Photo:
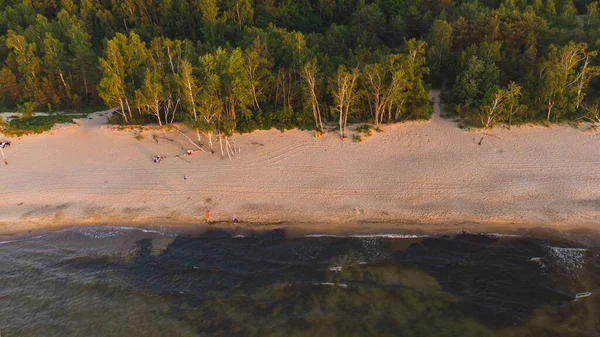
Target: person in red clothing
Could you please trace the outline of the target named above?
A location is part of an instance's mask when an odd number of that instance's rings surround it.
[[[206,223],[210,223],[210,220],[211,214],[209,210],[208,209],[205,213],[205,217]]]

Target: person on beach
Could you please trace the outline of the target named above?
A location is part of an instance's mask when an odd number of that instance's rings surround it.
[[[192,155],[193,153],[194,152],[190,149],[187,150],[187,155]]]
[[[233,221],[234,223],[238,223],[238,219],[236,215],[234,213],[233,217]]]
[[[210,219],[211,215],[210,210],[207,210],[205,213],[205,219],[206,223],[210,223]]]
[[[2,148],[6,148],[6,147],[11,145],[11,142],[9,141],[4,141],[0,143],[0,147]]]
[[[159,155],[157,155],[153,157],[155,163],[160,163],[162,159],[163,158]]]

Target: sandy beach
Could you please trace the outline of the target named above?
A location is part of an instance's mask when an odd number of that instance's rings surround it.
[[[461,228],[493,226],[527,227],[540,225],[559,228],[596,227],[600,222],[600,133],[567,126],[527,126],[493,129],[478,146],[483,130],[468,131],[458,128],[453,121],[441,118],[437,103],[432,120],[389,125],[357,144],[350,139],[341,141],[336,133],[329,133],[317,139],[309,131],[260,131],[233,137],[241,152],[234,160],[221,159],[218,142],[215,154],[197,152],[191,156],[173,157],[191,147],[187,140],[175,131],[145,129],[141,133],[136,129],[119,130],[106,124],[107,112],[95,113],[73,125],[64,126],[45,134],[20,137],[0,137],[13,141],[4,151],[9,164],[0,166],[0,232],[5,233],[69,225],[117,223],[122,224],[196,224],[204,223],[204,212],[210,209],[213,221],[232,226],[232,215],[236,214],[243,224],[277,225],[291,223],[309,226],[372,228],[402,226],[412,228]],[[159,154],[167,157],[162,163],[153,163],[152,157]]]

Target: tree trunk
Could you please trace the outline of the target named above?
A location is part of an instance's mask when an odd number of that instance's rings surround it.
[[[123,117],[125,121],[125,123],[129,123],[129,122],[126,115],[123,103],[123,100],[121,99],[119,99],[121,108],[121,114]]]
[[[347,123],[349,112],[349,107],[346,107],[345,111],[344,124],[344,138],[348,137],[347,136]]]
[[[199,131],[197,130],[199,129],[194,130],[196,131],[197,139],[200,146],[202,146],[201,135]]]
[[[228,156],[229,160],[232,160],[231,156],[230,151],[235,155],[235,154],[234,150],[231,149],[231,145],[228,140],[228,137],[225,137],[226,145],[226,149]]]
[[[5,165],[8,165],[8,163],[3,151],[1,147],[0,148],[0,152],[2,155]]]
[[[162,121],[160,115],[160,110],[158,102],[156,102],[155,111],[156,111],[156,115],[158,120],[159,126],[162,126]]]
[[[212,136],[212,132],[208,132],[209,144],[209,148],[210,146],[211,153],[214,153],[213,147]]]
[[[134,120],[133,119],[133,118],[131,110],[127,97],[125,95],[125,104],[126,104],[130,119]]]
[[[89,94],[87,80],[87,76],[85,71],[85,67],[82,66],[82,73],[84,85],[85,92],[86,98],[85,96],[85,101],[88,102],[89,98]]]
[[[343,109],[344,108],[340,107],[340,112],[339,110],[340,116],[339,121],[340,133],[340,137],[343,141],[344,137],[343,122]]]
[[[251,91],[252,98],[255,106],[257,110],[260,110],[260,106],[258,100],[256,91],[256,87],[255,84],[252,84]]]
[[[222,136],[223,135],[219,134],[219,140],[221,152],[221,159],[224,159],[224,154],[222,140]]]

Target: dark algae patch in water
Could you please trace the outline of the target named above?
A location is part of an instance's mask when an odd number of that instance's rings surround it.
[[[420,237],[389,235],[319,236],[290,238],[281,230],[249,236],[233,236],[226,231],[216,230],[201,233],[174,233],[167,227],[157,231],[118,227],[87,228],[68,229],[33,237],[1,242],[0,247],[0,332],[4,336],[365,336],[600,336],[600,249],[589,240],[574,241],[570,238],[526,237],[466,234],[452,237]],[[577,300],[577,294],[592,293]]]

